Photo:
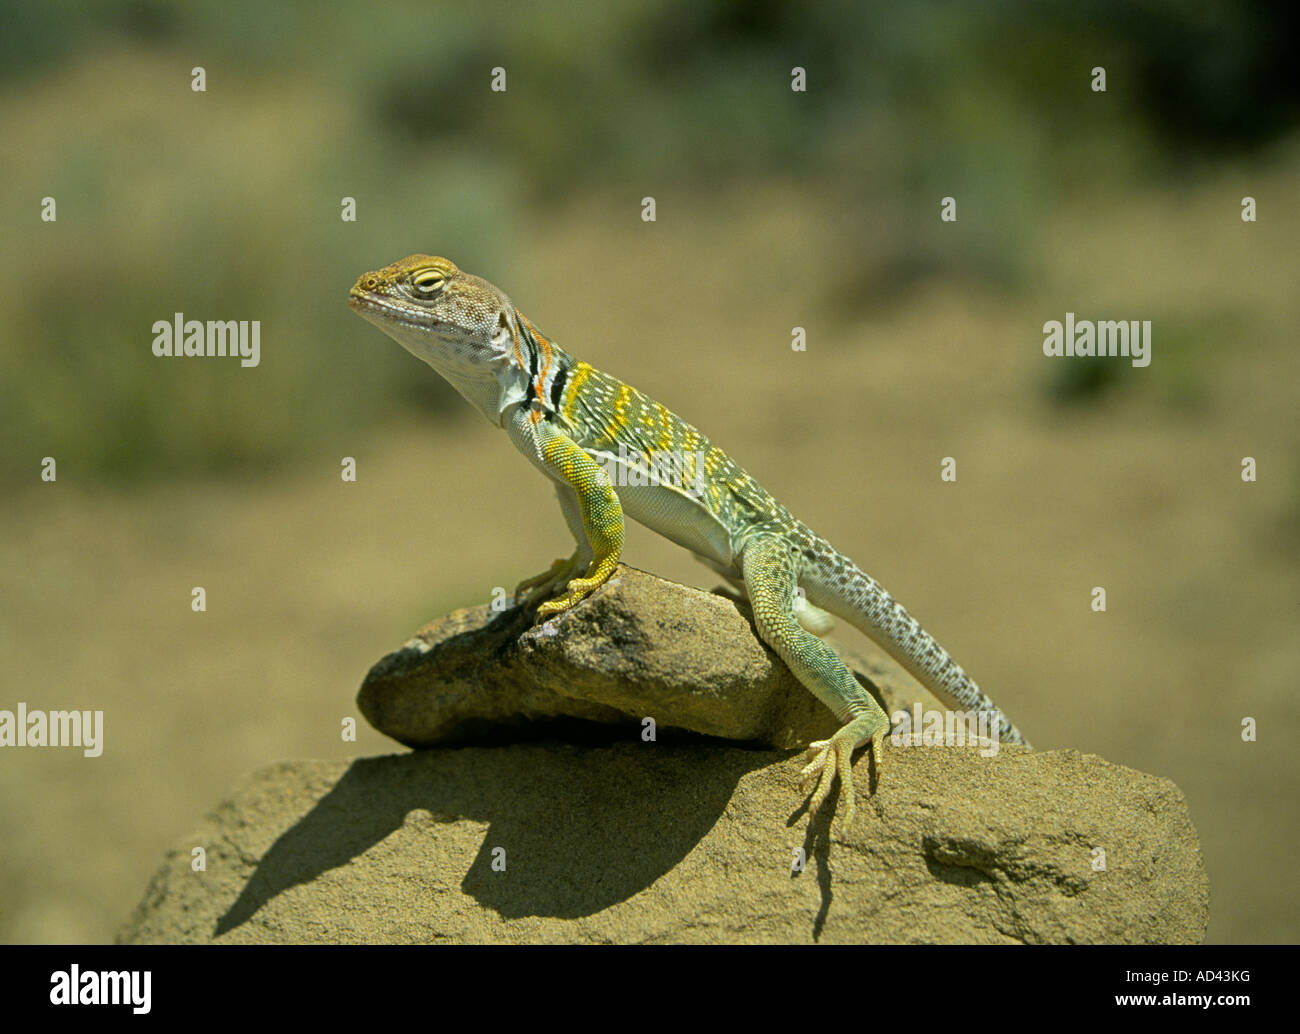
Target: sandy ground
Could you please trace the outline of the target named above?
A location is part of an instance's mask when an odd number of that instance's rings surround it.
[[[614,228],[612,210],[595,205],[522,233],[513,270],[480,271],[509,285],[517,304],[567,349],[628,380],[694,421],[784,502],[892,589],[1043,749],[1073,747],[1176,780],[1189,797],[1210,870],[1213,941],[1294,941],[1300,928],[1293,872],[1297,641],[1296,309],[1292,226],[1264,222],[1243,233],[1233,200],[1250,191],[1228,176],[1188,196],[1064,214],[1043,232],[1039,282],[1015,298],[949,283],[871,310],[843,314],[827,303],[838,260],[816,246],[835,211],[793,207],[779,190],[647,228]],[[0,941],[107,941],[134,905],[162,854],[249,769],[278,759],[350,757],[396,749],[363,726],[355,744],[339,737],[366,668],[434,613],[482,601],[569,549],[549,488],[486,422],[465,420],[403,420],[309,450],[294,468],[223,481],[161,484],[124,494],[79,486],[74,457],[62,459],[60,482],[20,491],[0,513],[0,707],[104,709],[107,749],[94,760],[66,750],[0,752]],[[1056,372],[1041,354],[1041,323],[1070,311],[1155,320],[1153,367],[1123,372],[1119,391],[1095,407],[1053,409],[1041,387]],[[625,560],[665,576],[711,587],[717,579],[679,550],[638,527],[629,533]],[[358,362],[407,362],[412,377],[435,376],[347,312],[340,295],[340,333],[355,336]],[[1201,401],[1182,405],[1174,371],[1190,369]],[[338,480],[342,455],[358,457],[359,483]],[[1241,456],[1258,459],[1259,482],[1240,481]],[[791,326],[808,328],[808,352],[790,351]],[[958,459],[957,484],[938,479],[943,456]],[[208,612],[191,612],[190,589],[206,587]],[[1095,585],[1108,590],[1106,614],[1088,607]],[[1244,716],[1258,721],[1258,743],[1241,741]]]

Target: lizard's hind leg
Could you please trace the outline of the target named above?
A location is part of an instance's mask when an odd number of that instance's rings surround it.
[[[796,592],[793,601],[794,614],[800,625],[806,630],[819,637],[824,637],[834,629],[835,619],[829,612],[813,604],[800,592]],[[738,594],[748,599],[748,591],[743,579],[734,569],[696,553],[696,558],[715,571],[728,582]]]
[[[809,811],[815,814],[823,804],[838,773],[846,809],[841,825],[847,826],[852,820],[856,806],[852,778],[852,751],[870,741],[879,775],[883,739],[889,728],[889,719],[876,701],[857,680],[832,648],[800,624],[794,604],[800,554],[798,548],[777,532],[749,539],[744,549],[743,572],[759,635],[779,654],[799,680],[844,723],[830,739],[809,744],[808,752],[814,757],[801,773],[805,780],[817,780]]]

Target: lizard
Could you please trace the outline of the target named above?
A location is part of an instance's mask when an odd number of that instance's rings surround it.
[[[519,311],[503,291],[442,257],[416,254],[359,277],[349,294],[350,307],[436,371],[554,483],[560,509],[576,541],[575,552],[517,587],[514,598],[536,606],[536,620],[546,621],[573,608],[611,577],[621,557],[625,514],[693,553],[747,592],[758,634],[842,724],[829,738],[809,743],[800,775],[811,817],[817,815],[838,776],[844,828],[853,822],[855,804],[851,756],[869,743],[879,786],[883,743],[891,723],[881,707],[822,637],[838,615],[870,636],[949,708],[987,713],[998,741],[1029,746],[1024,737],[956,662],[878,582],[792,514],[701,432],[640,391],[566,353]]]

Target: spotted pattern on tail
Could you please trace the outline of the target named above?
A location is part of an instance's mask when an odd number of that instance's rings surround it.
[[[965,671],[884,587],[823,539],[809,532],[800,536],[805,562],[803,583],[807,585],[809,600],[846,619],[884,647],[898,662],[949,707],[958,710],[988,712],[997,724],[999,742],[1029,746],[1028,741]]]

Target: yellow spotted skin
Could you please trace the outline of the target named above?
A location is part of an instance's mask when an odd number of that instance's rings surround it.
[[[743,584],[752,604],[757,631],[797,677],[843,724],[830,739],[811,744],[802,776],[813,784],[810,813],[822,807],[837,777],[841,787],[841,826],[848,826],[855,813],[852,756],[855,749],[870,743],[878,774],[889,718],[820,635],[829,627],[828,610],[867,633],[950,708],[987,713],[1001,741],[1028,745],[1021,734],[957,663],[881,585],[798,519],[701,432],[637,389],[568,355],[519,312],[503,291],[439,256],[413,255],[359,278],[349,297],[352,308],[442,375],[554,483],[560,507],[577,543],[574,554],[520,584],[515,597],[546,621],[575,607],[609,578],[620,560],[626,514],[702,557],[719,571]],[[647,476],[671,470],[676,480]]]
[[[652,457],[655,453],[672,452],[683,457],[689,475],[694,478],[698,455],[703,455],[704,493],[713,518],[739,533],[762,521],[776,521],[794,525],[799,522],[736,463],[695,428],[649,396],[614,377],[582,363],[580,376],[566,390],[560,405],[566,431],[581,447],[594,453],[614,453],[620,446]]]
[[[577,494],[582,513],[584,531],[594,557],[585,575],[568,582],[566,595],[543,603],[538,609],[538,616],[544,619],[569,609],[605,582],[617,567],[623,541],[623,515],[618,498],[605,472],[567,436],[551,431],[542,434],[540,450],[543,458]]]
[[[593,372],[593,367],[584,362],[575,363],[575,369],[566,394],[563,396],[561,412],[565,420],[572,422],[574,415],[574,409],[578,399],[582,396],[584,385]]]

